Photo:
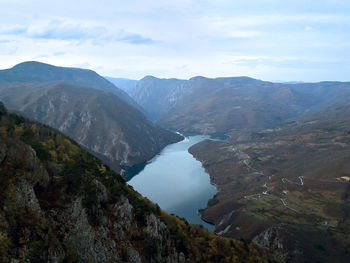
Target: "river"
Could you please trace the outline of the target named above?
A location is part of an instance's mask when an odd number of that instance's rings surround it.
[[[137,191],[159,205],[163,210],[185,218],[189,223],[196,224],[200,224],[212,231],[215,230],[213,226],[203,221],[197,213],[198,210],[206,207],[207,201],[214,196],[217,191],[215,186],[211,185],[209,176],[205,171],[200,162],[195,159],[188,151],[188,148],[197,143],[210,137],[206,135],[197,135],[186,137],[183,141],[169,145],[163,149],[160,153],[147,164],[144,169],[127,182]]]

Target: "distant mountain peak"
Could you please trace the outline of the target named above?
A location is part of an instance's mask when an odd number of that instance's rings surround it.
[[[147,75],[140,80],[140,81],[151,80],[158,80],[160,79],[156,77],[151,75]]]

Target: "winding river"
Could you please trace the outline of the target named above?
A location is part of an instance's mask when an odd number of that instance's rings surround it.
[[[188,151],[188,148],[197,143],[210,137],[206,135],[197,135],[186,137],[183,141],[169,145],[161,151],[161,153],[154,158],[146,165],[144,169],[131,179],[128,183],[137,191],[159,205],[163,210],[185,218],[189,223],[196,224],[200,224],[212,231],[215,230],[213,226],[203,221],[200,217],[197,212],[200,208],[205,208],[208,200],[213,197],[217,191],[215,186],[211,185],[209,176],[205,171],[200,162],[195,159]]]

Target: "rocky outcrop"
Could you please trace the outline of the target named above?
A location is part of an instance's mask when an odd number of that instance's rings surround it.
[[[0,207],[0,214],[1,224],[0,235],[7,237],[14,235],[20,236],[18,247],[7,256],[2,258],[2,262],[15,262],[24,261],[31,257],[42,262],[85,262],[92,260],[99,262],[143,262],[145,255],[132,241],[132,236],[143,236],[156,239],[160,244],[155,251],[152,251],[152,258],[157,262],[184,262],[184,255],[178,252],[173,246],[167,227],[153,214],[148,214],[144,228],[139,226],[134,217],[134,208],[126,197],[121,196],[117,202],[112,202],[105,186],[99,182],[95,181],[98,190],[97,201],[101,214],[100,223],[96,225],[91,222],[83,204],[84,196],[73,194],[62,194],[53,202],[47,194],[53,191],[53,187],[59,187],[59,178],[51,177],[41,164],[32,148],[17,141],[11,141],[11,145],[1,144],[3,162],[0,166],[0,173],[2,177],[11,176],[12,185],[5,188],[7,201],[4,206]],[[11,212],[18,217],[16,222],[11,222]],[[4,178],[0,181],[3,188],[7,182]],[[45,246],[45,252],[41,250]],[[40,253],[34,249],[40,249]],[[12,192],[11,196],[8,191]]]

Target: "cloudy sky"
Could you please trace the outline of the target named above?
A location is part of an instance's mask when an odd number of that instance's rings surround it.
[[[7,68],[24,61],[35,60],[57,65],[90,68],[102,75],[139,79],[146,75],[165,77],[188,78],[199,75],[210,77],[244,75],[266,80],[296,81],[350,80],[350,0],[342,0],[196,0],[62,0],[58,1],[36,0],[0,0],[0,68]]]

